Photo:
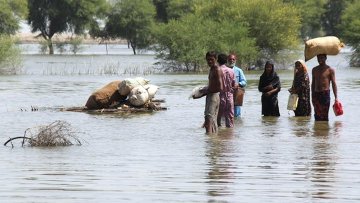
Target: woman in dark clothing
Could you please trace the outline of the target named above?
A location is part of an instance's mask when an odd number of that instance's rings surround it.
[[[305,62],[301,60],[295,61],[294,78],[292,87],[288,91],[293,94],[298,94],[298,103],[297,107],[295,111],[295,116],[310,116],[311,114],[310,93],[310,81]]]
[[[258,87],[259,91],[262,92],[261,100],[262,104],[262,115],[265,116],[280,116],[278,102],[278,92],[280,92],[281,88],[280,80],[277,74],[274,69],[274,65],[271,61],[267,61],[265,65],[265,69],[263,73],[260,77],[260,79]]]

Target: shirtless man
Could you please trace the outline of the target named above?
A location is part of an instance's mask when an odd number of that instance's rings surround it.
[[[209,67],[210,67],[208,79],[209,79],[208,86],[204,91],[206,91],[206,101],[205,110],[204,114],[205,118],[204,126],[207,134],[212,133],[216,133],[218,130],[217,121],[217,117],[219,109],[220,101],[219,92],[223,90],[222,74],[222,70],[220,68],[217,64],[217,56],[215,52],[207,52],[206,55],[206,60]]]
[[[335,73],[334,69],[327,65],[326,62],[327,57],[326,54],[321,54],[316,56],[319,64],[319,65],[312,69],[312,81],[311,85],[312,99],[312,103],[314,108],[315,114],[315,121],[328,121],[328,115],[330,104],[330,81],[331,83],[333,92],[336,102],[337,100],[337,86],[335,78]]]

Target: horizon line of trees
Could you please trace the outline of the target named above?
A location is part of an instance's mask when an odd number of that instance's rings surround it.
[[[304,40],[315,37],[332,35],[338,37],[354,49],[350,61],[351,66],[360,66],[360,12],[360,0],[256,0],[162,0],[30,0],[0,0],[0,41],[6,40],[14,43],[11,37],[19,28],[19,20],[26,19],[31,28],[31,32],[39,32],[41,37],[45,40],[50,54],[54,54],[53,37],[57,34],[68,32],[78,35],[88,34],[95,39],[126,39],[135,54],[141,50],[154,50],[158,59],[171,71],[201,71],[205,65],[204,54],[209,50],[230,53],[236,53],[242,64],[247,65],[256,63],[261,64],[263,59],[269,58],[281,61],[292,57],[293,50],[297,50]],[[14,46],[7,46],[1,45],[0,54],[5,54],[7,49],[15,50]],[[6,57],[0,59],[0,65],[7,61]]]

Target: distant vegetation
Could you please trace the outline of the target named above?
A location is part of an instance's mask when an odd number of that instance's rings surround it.
[[[0,75],[7,74],[16,74],[20,72],[20,68],[21,62],[20,57],[20,50],[16,47],[13,39],[8,35],[3,34],[1,35],[0,36]]]
[[[27,13],[26,5],[27,5],[25,0],[0,0],[0,74],[17,74],[20,70],[19,71],[20,63],[20,51],[15,46],[15,40],[10,36],[16,33],[16,31],[20,28],[19,24],[19,20],[25,17]]]
[[[115,39],[126,39],[135,54],[142,50],[154,50],[160,62],[170,71],[203,71],[205,66],[204,53],[209,50],[214,50],[227,53],[232,52],[237,54],[243,67],[252,64],[261,65],[264,59],[269,58],[280,60],[290,58],[292,50],[296,50],[303,41],[309,38],[331,35],[337,36],[354,49],[350,62],[352,66],[360,66],[360,11],[360,0],[251,0],[157,0],[22,0],[0,0],[0,32],[4,37],[13,35],[19,28],[20,19],[26,19],[30,26],[32,32],[40,33],[39,37],[43,38],[49,54],[54,54],[53,36],[67,32],[78,36],[89,34],[94,38],[102,40]],[[0,45],[3,52],[13,46]],[[78,41],[74,41],[74,54],[78,46]],[[60,44],[56,47],[61,51],[65,47]],[[0,63],[7,61],[6,56],[0,59]]]

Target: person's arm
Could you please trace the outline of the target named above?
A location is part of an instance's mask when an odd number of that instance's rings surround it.
[[[270,96],[279,92],[280,90],[280,88],[276,87],[278,88],[275,88],[265,93],[266,96]]]
[[[270,90],[269,90],[264,93],[266,96],[270,96],[277,93],[281,91],[281,84],[279,78],[275,78],[277,79],[274,81],[278,81],[272,85],[270,85],[271,89],[270,87]],[[269,86],[265,87],[266,88]]]
[[[247,85],[247,81],[245,76],[242,70],[240,68],[239,82],[239,83],[241,87],[245,87]]]
[[[314,96],[315,84],[315,70],[314,69],[316,68],[313,68],[312,73],[311,89],[311,93],[312,97]]]
[[[274,89],[272,85],[270,84],[266,86],[265,87],[261,80],[261,77],[259,82],[258,89],[258,90],[263,93],[269,92],[270,91]]]
[[[337,94],[337,87],[335,75],[335,71],[332,69],[331,68],[330,80],[332,84],[333,93],[335,98],[336,101],[338,99]]]
[[[233,71],[231,75],[232,79],[231,77],[232,81],[232,85],[231,83],[232,90],[233,89],[237,88],[236,80],[234,72]]]
[[[264,88],[262,83],[263,83],[261,79],[261,76],[258,84],[258,88],[259,92],[264,92],[263,88]]]
[[[303,89],[307,87],[309,83],[309,79],[308,75],[305,75],[303,81],[298,81],[298,80],[294,78],[294,81],[292,86],[289,90],[290,93],[293,94],[298,94]]]
[[[223,83],[223,73],[221,69],[219,67],[217,70],[217,80],[218,86],[217,84],[218,90],[217,92],[220,92],[224,90]]]
[[[214,69],[216,70],[212,70],[213,72],[213,74],[211,78],[211,81],[209,81],[209,85],[208,92],[210,93],[214,93],[219,92],[223,90],[222,74],[222,70],[219,68]]]

